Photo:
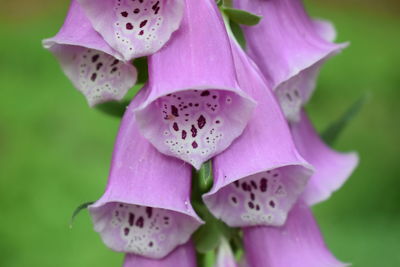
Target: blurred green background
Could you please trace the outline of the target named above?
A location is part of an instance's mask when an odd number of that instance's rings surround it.
[[[41,48],[41,39],[54,35],[62,24],[69,1],[40,0],[1,0],[0,11],[0,193],[0,267],[43,266],[121,266],[122,255],[111,252],[102,244],[98,235],[93,231],[89,216],[84,211],[77,219],[73,228],[69,230],[68,223],[72,210],[81,203],[98,198],[104,190],[115,136],[118,128],[118,120],[88,108],[84,98],[75,90],[61,71],[58,64],[51,54]],[[327,243],[336,256],[343,261],[352,262],[354,267],[400,266],[400,163],[399,121],[400,77],[400,10],[398,1],[368,1],[364,0],[330,1],[307,0],[307,5],[312,15],[332,20],[338,29],[340,41],[351,40],[351,46],[341,54],[328,62],[322,72],[317,91],[308,108],[317,129],[322,130],[352,103],[368,90],[370,97],[362,111],[341,136],[335,147],[341,151],[357,150],[361,157],[360,166],[345,186],[328,201],[318,205],[314,209]]]

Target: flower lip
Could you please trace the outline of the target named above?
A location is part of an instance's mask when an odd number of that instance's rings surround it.
[[[84,14],[79,4],[74,0],[71,4],[67,17],[63,26],[56,36],[43,41],[43,46],[54,54],[58,59],[64,72],[78,90],[84,94],[90,106],[113,100],[121,100],[130,88],[135,84],[137,77],[137,72],[134,66],[129,62],[123,62],[119,53],[113,50],[92,27],[90,23]]]
[[[178,29],[183,15],[184,5],[184,0],[176,0],[172,1],[164,0],[151,1],[107,0],[98,1],[94,0],[78,0],[82,6],[90,21],[93,26],[110,45],[123,56],[125,60],[130,60],[138,57],[151,55],[156,52],[167,43],[170,38],[172,33]]]
[[[181,26],[167,45],[157,53],[149,57],[148,63],[149,75],[149,81],[145,90],[147,95],[146,99],[135,112],[141,132],[161,153],[179,158],[191,164],[198,169],[203,162],[216,155],[228,147],[242,132],[251,116],[255,103],[238,85],[229,40],[218,8],[214,0],[186,1],[185,11]],[[199,120],[206,123],[204,128],[197,124]],[[181,98],[180,102],[169,97]],[[190,107],[190,103],[200,105]]]
[[[139,256],[132,254],[127,254],[125,258],[123,267],[138,267],[136,266],[145,267],[153,267],[157,266],[170,267],[180,266],[189,267],[196,267],[196,260],[195,249],[193,244],[194,243],[190,241],[185,244],[178,247],[163,259],[159,260],[150,259],[145,257]]]
[[[165,154],[177,157],[193,165],[196,169],[200,168],[201,164],[229,146],[234,139],[242,133],[247,121],[251,115],[255,102],[237,90],[207,86],[198,86],[189,90],[185,89],[174,91],[166,95],[159,97],[156,96],[150,97],[139,107],[135,110],[137,121],[143,135],[161,152]]]

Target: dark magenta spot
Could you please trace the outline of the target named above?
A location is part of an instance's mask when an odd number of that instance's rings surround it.
[[[257,183],[256,185],[255,181],[251,180],[253,181],[250,182],[253,187],[253,188],[257,190]]]
[[[253,200],[254,202],[255,198],[255,194],[253,193],[250,194],[251,200]]]
[[[138,14],[140,11],[140,9],[138,8],[134,9],[133,12],[134,14]]]
[[[197,142],[195,141],[193,141],[192,146],[195,150],[198,146]]]
[[[117,71],[119,69],[117,67],[113,67],[110,72],[111,74]]]
[[[275,206],[275,202],[271,200],[269,203],[269,204],[273,209]]]
[[[198,126],[200,130],[201,129],[205,126],[206,122],[206,120],[204,116],[202,115],[201,114],[197,121],[198,122]]]
[[[126,29],[128,30],[132,30],[133,29],[133,25],[130,23],[126,23]]]
[[[100,55],[97,54],[92,57],[92,62],[94,63],[99,59]]]
[[[113,66],[119,63],[119,60],[117,59],[115,59],[111,65],[112,66]]]
[[[197,130],[193,124],[191,127],[191,129],[192,137],[196,137],[197,135]]]
[[[143,35],[145,33],[143,32],[145,31],[141,30],[138,35]]]
[[[260,188],[261,192],[266,192],[267,190],[267,180],[266,178],[262,178],[260,181]]]
[[[176,117],[179,117],[178,108],[176,106],[172,105],[171,106],[171,114]]]
[[[174,121],[173,128],[175,131],[179,131],[179,128],[177,123],[175,122]]]
[[[153,246],[153,242],[149,242],[148,246],[151,247]]]
[[[141,22],[139,26],[141,27],[139,28],[142,28],[147,24],[148,20],[145,20]]]
[[[127,236],[129,234],[130,230],[129,228],[124,228],[124,235]]]
[[[235,186],[238,187],[240,186],[238,185],[240,185],[238,180],[237,179],[234,183]]]
[[[96,70],[101,70],[99,69],[103,66],[103,62],[102,64],[101,62],[96,65]]]
[[[187,133],[185,130],[182,130],[182,138],[183,140],[186,139]]]
[[[128,221],[130,226],[133,226],[134,224],[135,215],[133,213],[129,213],[129,216]]]
[[[205,92],[204,90],[201,94],[201,96],[205,97],[203,96],[209,96],[210,94],[210,93],[207,89]]]
[[[151,219],[153,212],[153,208],[151,207],[146,207],[146,213],[149,219],[150,217]]]
[[[254,209],[254,206],[253,202],[248,202],[248,205],[250,209]]]
[[[143,228],[144,224],[144,218],[143,217],[139,217],[137,221],[136,222],[136,226],[140,228]]]
[[[123,17],[127,17],[128,16],[128,12],[124,11],[125,12],[121,12],[121,14]]]
[[[95,73],[94,72],[91,76],[90,80],[91,78],[91,82],[92,80],[94,82],[96,79],[97,78],[97,74]]]
[[[234,203],[237,203],[237,201],[236,197],[233,197],[231,198]]]

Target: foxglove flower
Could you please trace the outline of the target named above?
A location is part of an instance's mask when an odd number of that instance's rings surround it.
[[[142,98],[140,93],[130,105],[124,116],[117,139],[114,151],[108,185],[104,195],[89,208],[97,232],[99,232],[105,244],[113,250],[128,253],[132,253],[152,258],[162,258],[172,251],[176,246],[186,243],[192,234],[202,222],[191,207],[190,202],[191,169],[189,165],[184,164],[178,160],[162,155],[139,134],[133,111]]]
[[[113,48],[121,53],[126,60],[142,56],[146,56],[154,53],[160,49],[169,39],[172,33],[179,28],[183,13],[184,7],[184,0],[78,0],[84,9],[93,26]]]
[[[205,203],[214,216],[221,219],[229,225],[234,227],[254,225],[273,225],[278,226],[284,224],[288,213],[303,191],[308,179],[312,173],[312,167],[300,156],[295,147],[286,121],[272,92],[267,86],[263,77],[257,67],[244,53],[236,43],[232,42],[232,47],[239,83],[245,92],[258,101],[254,114],[243,133],[227,150],[215,157],[213,161],[214,179],[214,185],[210,192],[203,197]]]
[[[305,115],[301,108],[309,99],[315,87],[316,78],[323,63],[330,57],[334,55],[344,48],[346,44],[337,45],[331,42],[336,38],[336,32],[333,26],[328,22],[309,18],[304,9],[300,0],[273,0],[269,1],[255,0],[235,0],[235,6],[256,13],[265,17],[258,26],[244,28],[248,49],[248,53],[258,65],[272,87],[290,124],[297,148],[302,156],[315,167],[315,173],[308,183],[303,197],[309,205],[314,204],[326,199],[346,181],[358,163],[358,158],[355,153],[341,154],[332,150],[322,142]]]
[[[303,7],[301,0],[234,0],[234,6],[264,17],[258,25],[249,27],[243,26],[249,55],[260,68],[267,79],[269,87],[273,89],[280,103],[285,116],[291,121],[298,121],[301,107],[308,101],[315,87],[315,80],[324,61],[342,50],[347,44],[335,44],[331,42],[335,37],[334,27],[328,22],[310,19]]]
[[[307,204],[312,205],[325,200],[335,191],[341,187],[354,170],[358,163],[358,157],[357,153],[339,153],[329,148],[319,137],[304,111],[301,113],[300,123],[291,123],[291,130],[297,148],[302,156],[311,164],[315,167],[315,173],[309,181],[303,194],[303,198]]]
[[[222,19],[214,0],[191,1],[187,0],[185,14],[180,28],[174,35],[169,44],[157,53],[149,57],[149,81],[147,87],[143,89],[147,95],[147,99],[136,111],[137,121],[143,135],[162,153],[179,158],[191,164],[198,169],[202,163],[227,148],[235,138],[241,134],[251,115],[255,103],[240,90],[237,83],[229,42]]]
[[[217,255],[215,267],[238,267],[238,265],[235,260],[232,250],[229,244],[225,238],[222,238],[220,245],[219,244]]]
[[[196,260],[195,249],[192,243],[190,242],[185,244],[178,247],[172,252],[168,255],[162,259],[152,259],[140,256],[133,254],[127,254],[124,262],[123,267],[176,267],[180,266],[185,267],[196,267]]]
[[[79,4],[73,0],[67,17],[62,28],[56,36],[43,41],[44,47],[50,50],[59,60],[65,74],[72,81],[74,85],[86,98],[90,106],[112,100],[120,100],[135,83],[137,78],[137,71],[131,63],[121,61],[121,55],[110,47],[92,27]]]
[[[255,267],[328,267],[342,267],[347,265],[340,262],[334,257],[325,245],[317,224],[309,208],[306,204],[299,202],[292,210],[285,225],[280,227],[253,227],[245,228],[243,233],[244,239],[246,261],[248,266]]]

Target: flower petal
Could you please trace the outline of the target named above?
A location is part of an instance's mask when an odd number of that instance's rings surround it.
[[[349,266],[338,261],[331,253],[325,245],[317,224],[309,208],[303,203],[299,203],[292,210],[285,225],[281,227],[253,227],[244,229],[244,242],[246,259],[249,266],[256,267],[328,267],[338,267]]]
[[[129,89],[135,84],[137,77],[137,72],[134,66],[128,62],[126,63],[119,60],[121,56],[109,46],[93,28],[83,12],[79,4],[73,0],[67,17],[63,26],[59,32],[55,37],[43,41],[43,46],[53,52],[60,62],[62,68],[66,75],[73,83],[76,88],[84,94],[90,106],[92,106],[103,102],[122,99]]]
[[[179,266],[190,267],[196,267],[196,260],[195,249],[191,241],[185,244],[178,247],[166,257],[162,259],[151,259],[133,254],[128,254],[126,255],[123,267],[175,267]]]
[[[331,44],[331,39],[335,36],[334,29],[326,23],[314,22],[307,14],[300,0],[234,0],[235,7],[240,8],[264,17],[258,25],[249,27],[243,26],[245,36],[250,57],[255,61],[268,80],[268,85],[276,92],[284,113],[290,121],[298,121],[300,109],[309,99],[315,87],[315,80],[320,68],[325,60],[341,51],[347,44]]]
[[[301,119],[299,123],[292,123],[291,128],[296,146],[303,157],[315,167],[315,172],[308,183],[303,196],[308,205],[312,205],[327,199],[335,191],[339,189],[348,178],[354,170],[358,163],[358,158],[357,153],[339,153],[331,149],[326,145],[325,145],[316,132],[304,111],[301,113]]]
[[[161,154],[139,134],[135,121],[133,112],[136,102],[140,102],[141,95],[139,95],[130,106],[124,116],[115,147],[108,185],[105,193],[96,203],[89,207],[95,226],[95,230],[100,233],[105,244],[113,250],[129,253],[133,253],[153,258],[163,258],[177,246],[185,243],[189,240],[190,236],[198,227],[202,223],[195,213],[190,203],[191,168],[177,160]]]
[[[245,127],[255,105],[238,87],[228,38],[220,15],[214,0],[187,1],[185,15],[180,29],[175,33],[174,37],[169,44],[156,54],[149,57],[149,83],[146,89],[148,95],[146,100],[136,112],[139,126],[143,135],[162,153],[176,157],[188,162],[198,169],[202,163],[224,150],[240,135]]]
[[[126,60],[152,54],[159,50],[170,38],[171,34],[178,29],[183,15],[184,4],[184,0],[133,0],[78,0],[81,4],[94,27],[114,49],[120,52]]]
[[[218,248],[217,257],[215,267],[237,267],[238,265],[235,260],[232,250],[228,242],[225,238],[222,238],[221,242]]]
[[[213,162],[214,178],[214,185],[210,192],[203,197],[205,203],[214,215],[233,227],[255,225],[281,225],[285,222],[287,214],[302,192],[308,179],[312,173],[312,167],[307,164],[297,152],[295,147],[286,121],[273,94],[268,88],[262,75],[255,65],[236,44],[233,44],[234,57],[240,86],[252,97],[259,101],[252,117],[243,133],[226,151],[215,157]]]

